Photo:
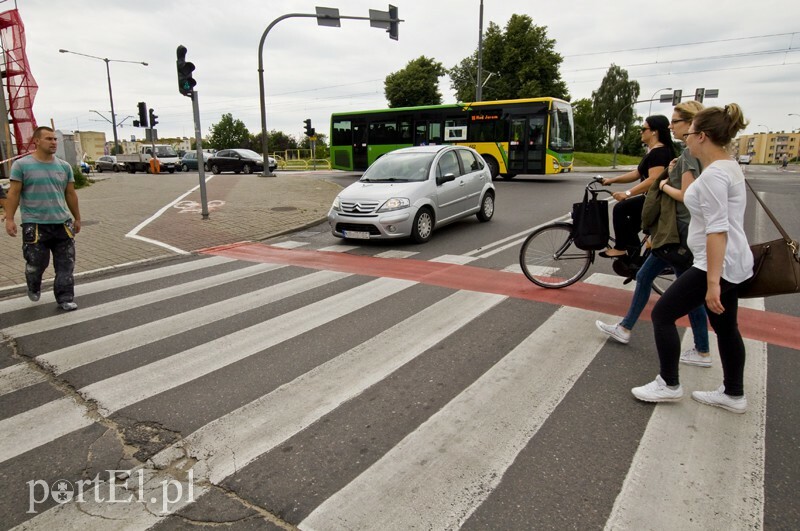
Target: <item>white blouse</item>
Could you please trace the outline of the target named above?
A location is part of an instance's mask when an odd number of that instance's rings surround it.
[[[743,174],[738,163],[732,160],[721,160],[714,162],[704,169],[700,176],[687,190],[685,194],[684,203],[691,215],[687,243],[694,256],[693,266],[704,271],[708,269],[706,249],[706,235],[716,233],[727,233],[727,242],[721,277],[734,284],[739,284],[752,276],[754,260],[744,230],[744,216],[746,204],[746,187]]]

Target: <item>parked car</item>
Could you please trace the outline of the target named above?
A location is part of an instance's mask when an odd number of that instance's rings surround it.
[[[438,145],[404,148],[383,155],[370,166],[359,181],[348,186],[336,197],[328,214],[328,219],[333,235],[341,238],[362,239],[387,239],[409,237],[419,243],[428,242],[434,229],[474,214],[482,222],[490,221],[495,209],[495,190],[490,171],[482,157],[474,150],[465,146]]]
[[[95,169],[98,173],[102,173],[104,171],[109,171],[118,172],[125,169],[125,163],[118,163],[115,156],[107,155],[103,156],[99,157],[95,163]]]
[[[231,171],[235,173],[250,173],[263,171],[263,158],[260,154],[248,149],[224,149],[217,152],[206,161],[208,165],[214,174]],[[270,171],[273,171],[277,166],[275,159],[269,156],[268,161]]]
[[[196,151],[190,151],[185,153],[181,160],[180,169],[185,172],[192,170],[198,170],[198,164],[197,155]],[[204,164],[204,170],[209,171],[208,159],[212,156],[210,153],[203,152]]]
[[[741,164],[745,164],[749,165],[751,162],[751,155],[740,155],[738,158],[738,162]]]

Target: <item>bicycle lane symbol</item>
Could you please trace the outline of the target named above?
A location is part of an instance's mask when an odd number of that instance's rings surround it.
[[[172,206],[177,209],[178,209],[180,214],[189,213],[202,213],[202,205],[196,201],[186,200],[185,201],[181,201]],[[211,212],[219,209],[225,205],[225,201],[219,200],[208,201],[208,211]]]

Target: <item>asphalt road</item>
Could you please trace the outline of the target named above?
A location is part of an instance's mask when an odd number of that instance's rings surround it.
[[[634,401],[628,389],[650,381],[658,370],[650,325],[644,318],[627,346],[607,341],[594,327],[594,319],[617,320],[630,298],[604,259],[595,263],[581,286],[559,291],[537,289],[518,273],[517,256],[522,239],[536,226],[566,214],[591,175],[578,174],[497,182],[496,218],[485,224],[472,218],[441,229],[427,245],[404,242],[344,242],[331,236],[325,224],[261,243],[248,244],[80,284],[81,310],[65,315],[18,298],[0,302],[4,337],[0,370],[0,527],[55,528],[129,525],[131,529],[196,529],[213,522],[239,529],[559,529],[570,528],[687,529],[798,528],[800,517],[794,494],[800,486],[797,335],[778,345],[747,335],[769,322],[800,327],[800,302],[796,296],[748,301],[742,324],[749,356],[746,383],[750,410],[741,416],[699,405],[687,397],[679,403],[654,406]],[[800,176],[751,168],[748,175],[790,234],[800,234],[796,203],[800,193]],[[717,388],[721,375],[717,356],[712,369],[682,367],[682,381],[688,390]],[[749,206],[747,226],[753,238],[770,235],[769,220]],[[74,500],[61,504],[58,497],[69,492]]]

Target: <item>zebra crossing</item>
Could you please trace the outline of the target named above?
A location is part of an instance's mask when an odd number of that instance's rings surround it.
[[[768,344],[748,338],[747,392],[750,409],[742,417],[686,400],[653,408],[629,397],[630,383],[641,384],[658,371],[652,341],[645,327],[628,348],[606,342],[592,322],[616,317],[584,308],[532,302],[490,290],[454,289],[421,281],[274,263],[251,263],[213,255],[77,286],[81,310],[61,315],[19,299],[0,301],[0,326],[12,352],[0,363],[0,473],[6,487],[0,497],[2,528],[107,528],[109,519],[120,529],[172,529],[189,509],[206,516],[216,512],[221,495],[272,526],[305,529],[525,529],[555,527],[626,529],[722,529],[763,528],[767,522],[793,528],[795,515],[764,506],[768,498],[767,391]],[[122,470],[128,464],[124,481],[87,482],[81,502],[38,501],[31,511],[31,489],[63,480],[77,485],[92,470]],[[717,388],[722,377],[717,358],[713,369],[681,368],[687,390]],[[130,459],[136,445],[130,430],[150,428],[155,442]],[[432,261],[451,265],[455,275],[475,258],[445,255]],[[597,274],[586,282],[626,290],[616,278]],[[414,260],[408,251],[386,250],[370,258]],[[588,489],[595,480],[574,471],[604,473],[602,488]],[[569,490],[588,488],[586,497],[570,499]],[[103,453],[95,442],[108,439],[113,450]],[[603,396],[607,401],[581,402],[585,396]],[[319,250],[348,252],[346,245]],[[287,242],[287,252],[302,246]]]

